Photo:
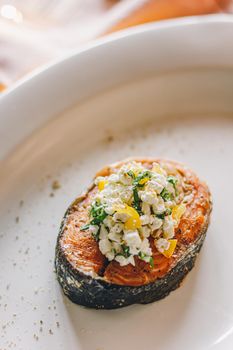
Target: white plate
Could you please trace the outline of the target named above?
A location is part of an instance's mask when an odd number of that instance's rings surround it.
[[[145,26],[111,37],[50,67],[22,83],[3,97],[0,104],[0,204],[1,225],[0,248],[0,349],[112,350],[125,349],[143,350],[224,349],[233,349],[233,264],[232,253],[233,245],[232,226],[233,168],[232,164],[233,140],[233,21],[227,17],[180,20]],[[206,241],[195,267],[181,287],[164,300],[148,305],[137,305],[114,311],[99,311],[87,309],[73,304],[64,297],[59,287],[53,270],[54,248],[61,218],[70,202],[89,184],[94,173],[105,164],[130,156],[159,156],[178,160],[186,163],[208,182],[213,194],[214,210]],[[51,188],[53,180],[58,180],[62,188],[55,190]]]

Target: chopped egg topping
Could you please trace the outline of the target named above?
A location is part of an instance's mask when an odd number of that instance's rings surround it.
[[[153,265],[152,251],[149,239],[151,236],[158,251],[168,258],[172,257],[178,240],[174,239],[175,229],[178,225],[180,220],[186,209],[185,204],[180,199],[179,190],[179,176],[169,175],[166,170],[156,163],[154,163],[151,171],[138,162],[131,162],[124,165],[111,175],[104,177],[97,177],[95,180],[98,189],[90,208],[90,222],[81,228],[81,230],[89,230],[98,242],[100,251],[110,261],[115,260],[122,266],[129,264],[135,265],[135,256]]]

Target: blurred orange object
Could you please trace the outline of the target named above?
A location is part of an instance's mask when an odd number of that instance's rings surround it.
[[[5,90],[6,87],[4,87],[6,86],[1,83],[0,84],[0,91],[1,93],[4,89]]]
[[[221,12],[226,12],[229,6],[232,2],[232,0],[147,0],[140,6],[130,14],[110,29],[108,32],[112,32],[136,25],[159,20],[179,17],[188,16],[201,15],[214,13]]]

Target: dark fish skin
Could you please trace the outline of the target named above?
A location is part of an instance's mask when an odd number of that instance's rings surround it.
[[[172,291],[178,288],[184,278],[193,267],[199,252],[203,244],[208,226],[211,209],[211,199],[209,199],[209,205],[204,216],[204,221],[199,232],[195,239],[187,244],[185,251],[180,255],[175,264],[163,277],[159,278],[152,282],[138,286],[122,285],[108,282],[103,278],[97,275],[96,277],[89,275],[74,267],[68,260],[62,247],[61,242],[68,217],[78,203],[83,201],[84,196],[78,198],[68,209],[63,219],[57,241],[55,257],[55,269],[57,274],[57,278],[62,288],[65,295],[73,302],[90,308],[101,309],[114,309],[124,307],[133,304],[147,304],[164,298]]]
[[[154,282],[141,286],[134,287],[130,286],[125,286],[108,283],[104,280],[92,278],[72,267],[57,244],[56,253],[55,266],[58,280],[66,296],[73,302],[90,308],[101,309],[114,309],[124,307],[133,304],[147,304],[164,298],[171,292],[179,287],[183,279],[193,267],[197,256],[201,248],[205,238],[207,228],[207,224],[205,229],[196,242],[192,245],[183,259],[179,261],[175,267],[163,278],[158,279]]]

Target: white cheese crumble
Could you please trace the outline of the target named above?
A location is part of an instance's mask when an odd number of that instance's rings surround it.
[[[114,173],[105,177],[96,177],[95,182],[98,189],[90,208],[90,222],[81,229],[89,229],[97,241],[101,252],[110,261],[115,260],[122,266],[130,264],[135,265],[135,258],[141,259],[152,264],[153,264],[152,248],[153,241],[157,250],[166,256],[170,256],[174,252],[169,251],[170,247],[170,240],[175,236],[175,228],[180,220],[177,185],[179,181],[179,177],[169,175],[158,163],[153,163],[151,169],[148,169],[139,162],[134,161],[123,165],[118,169],[113,169]],[[184,203],[181,211],[184,212]],[[174,241],[173,243],[173,249],[175,249]],[[149,239],[153,236],[153,240]]]
[[[156,246],[159,252],[163,253],[165,251],[169,249],[170,244],[168,240],[163,238],[159,238],[155,243]]]

